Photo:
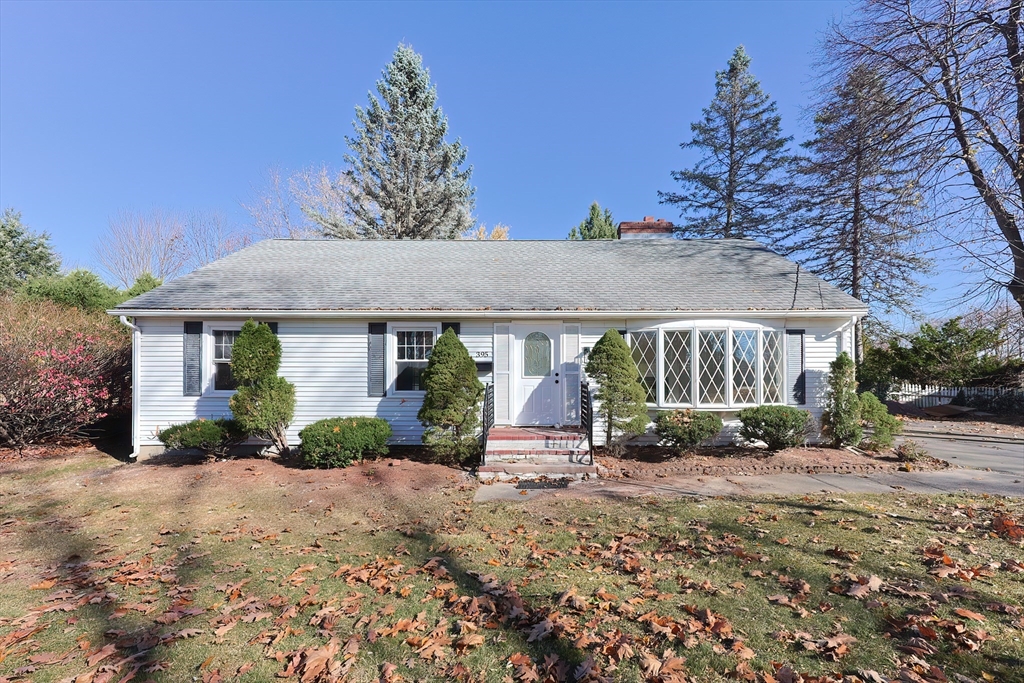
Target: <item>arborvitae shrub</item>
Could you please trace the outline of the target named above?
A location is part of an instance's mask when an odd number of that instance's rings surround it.
[[[677,450],[682,451],[693,448],[715,437],[723,429],[723,421],[717,414],[709,412],[700,412],[690,409],[658,412],[655,422],[655,433],[664,441]]]
[[[827,442],[834,448],[840,448],[851,445],[859,445],[863,438],[863,431],[860,424],[860,400],[856,392],[855,364],[847,352],[842,352],[830,365],[825,402],[822,418],[822,432]]]
[[[812,423],[812,419],[809,412],[789,406],[775,405],[764,405],[741,410],[738,416],[742,424],[739,434],[741,438],[749,442],[761,441],[765,443],[771,452],[801,445],[805,442]]]
[[[485,388],[477,377],[476,365],[467,350],[452,329],[448,329],[437,340],[420,380],[425,393],[424,400],[417,417],[425,428],[422,438],[423,443],[430,448],[438,459],[466,463],[478,456],[480,444],[476,433],[480,420],[480,402]]]
[[[616,433],[629,436],[643,434],[649,421],[645,390],[641,385],[638,371],[629,349],[622,337],[616,330],[608,330],[594,346],[586,366],[586,374],[599,385],[593,397],[600,402],[599,410],[606,423],[606,443],[608,447],[613,446]]]
[[[247,436],[235,420],[199,418],[186,423],[174,425],[159,432],[158,439],[170,450],[185,450],[196,449],[215,457],[226,457],[231,448],[244,442]]]
[[[873,432],[872,436],[862,442],[861,446],[869,450],[875,451],[885,449],[892,448],[894,444],[894,436],[902,432],[902,422],[888,412],[887,407],[872,393],[866,392],[859,395],[861,419],[872,428]]]
[[[283,378],[276,375],[281,357],[280,342],[267,325],[249,320],[244,325],[232,348],[231,370],[239,385],[229,402],[230,408],[241,429],[251,436],[269,440],[282,455],[288,453],[287,429],[294,417],[295,403],[295,386]]]
[[[345,467],[368,456],[380,456],[388,453],[387,442],[392,434],[392,428],[385,419],[373,417],[339,417],[321,420],[306,426],[299,433],[300,443],[299,450],[302,461],[307,467],[327,468],[336,467]]]

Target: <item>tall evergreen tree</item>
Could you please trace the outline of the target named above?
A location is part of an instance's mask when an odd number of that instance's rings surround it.
[[[590,207],[588,217],[569,232],[568,239],[573,240],[615,239],[619,236],[609,208],[602,209],[597,202],[593,202]]]
[[[686,220],[678,230],[685,237],[753,238],[778,247],[785,238],[780,226],[788,210],[788,185],[784,177],[793,160],[786,148],[792,137],[783,137],[777,106],[749,70],[750,58],[740,45],[729,60],[727,69],[716,73],[716,93],[711,105],[703,110],[703,120],[690,125],[694,138],[680,146],[684,149],[697,149],[703,156],[691,169],[672,172],[672,177],[681,184],[680,192],[658,192],[661,203],[677,206]]]
[[[367,238],[398,239],[456,238],[472,226],[475,189],[469,184],[472,167],[460,168],[465,162],[466,150],[459,140],[447,143],[448,121],[437,103],[437,92],[419,55],[409,46],[400,44],[376,85],[380,99],[370,94],[368,108],[356,107],[355,137],[345,137],[351,152],[345,158],[351,166],[350,176],[353,182],[348,192],[348,201],[356,234]],[[346,231],[341,237],[352,236]]]
[[[914,126],[913,116],[890,95],[883,79],[875,72],[860,65],[849,72],[843,82],[826,93],[814,119],[815,137],[803,145],[811,154],[799,163],[802,229],[796,245],[797,255],[808,269],[879,311],[909,311],[921,288],[915,277],[928,268],[928,261],[920,255],[921,218],[917,155],[906,135]],[[863,333],[858,324],[855,359],[863,360]]]
[[[31,277],[48,276],[56,276],[60,266],[60,260],[50,244],[48,234],[35,234],[21,223],[21,214],[9,207],[0,216],[0,292],[15,289]]]

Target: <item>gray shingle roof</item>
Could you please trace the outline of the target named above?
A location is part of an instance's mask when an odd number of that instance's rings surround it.
[[[777,310],[865,309],[862,303],[804,271],[787,259],[750,240],[657,240],[553,241],[458,241],[268,240],[256,244],[122,304],[117,309],[202,310],[450,310],[566,311]]]

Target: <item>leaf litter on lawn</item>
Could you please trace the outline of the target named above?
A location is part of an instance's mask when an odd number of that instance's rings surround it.
[[[343,680],[644,681],[867,681],[1012,680],[1021,670],[1021,547],[995,520],[1020,518],[1020,502],[906,495],[778,498],[747,500],[584,502],[555,494],[512,505],[471,505],[472,486],[449,471],[424,491],[381,486],[371,464],[342,473],[288,472],[274,463],[262,463],[247,489],[241,467],[148,468],[154,483],[124,469],[107,475],[108,482],[125,475],[137,490],[48,488],[26,492],[1,483],[3,517],[26,520],[1,533],[25,553],[5,569],[21,587],[0,597],[0,677],[10,681],[265,680],[276,677],[312,683]]]

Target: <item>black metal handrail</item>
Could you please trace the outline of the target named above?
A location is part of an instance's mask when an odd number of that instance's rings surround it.
[[[494,426],[495,411],[494,406],[494,383],[487,383],[485,387],[482,417],[483,417],[482,424],[481,464],[486,465],[486,453],[487,441],[490,429]]]
[[[588,381],[582,381],[580,395],[580,425],[586,431],[588,448],[589,464],[594,465],[593,424],[593,407]]]

